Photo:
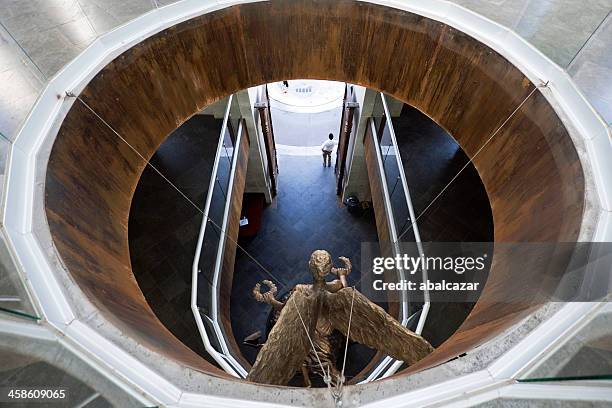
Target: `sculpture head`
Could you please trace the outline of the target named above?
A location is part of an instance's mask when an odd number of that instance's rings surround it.
[[[331,272],[332,265],[332,261],[331,256],[327,251],[323,250],[315,250],[311,255],[309,262],[309,268],[312,274],[315,281],[323,280],[325,276]]]

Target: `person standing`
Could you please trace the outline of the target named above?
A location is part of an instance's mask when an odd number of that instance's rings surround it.
[[[321,146],[322,153],[323,157],[323,166],[331,167],[331,155],[336,144],[337,143],[333,140],[334,136],[331,132],[328,136],[328,140],[324,141]]]

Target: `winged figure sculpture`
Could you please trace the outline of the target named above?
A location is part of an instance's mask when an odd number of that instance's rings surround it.
[[[274,324],[248,375],[247,380],[263,384],[286,385],[299,370],[303,373],[306,387],[310,385],[308,371],[328,376],[331,383],[344,381],[336,367],[330,337],[334,329],[353,340],[411,365],[433,351],[433,347],[422,337],[404,327],[382,308],[355,289],[347,286],[346,276],[352,271],[351,261],[343,256],[339,258],[344,264],[344,268],[334,268],[329,252],[322,250],[315,250],[309,259],[309,268],[313,278],[313,284],[297,284],[284,301],[276,299],[277,288],[271,281],[262,281],[271,289],[262,295],[260,283],[252,291],[258,301],[270,304],[274,311]],[[324,279],[330,272],[339,278],[329,282]]]

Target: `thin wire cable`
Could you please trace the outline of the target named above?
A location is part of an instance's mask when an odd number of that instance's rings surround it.
[[[575,54],[567,65],[565,69],[568,70],[570,69],[572,65],[575,61],[582,51],[593,37],[599,30],[601,28],[608,18],[612,13],[612,9],[610,9],[606,15],[599,23],[595,29],[584,42]]]
[[[396,242],[399,243],[401,238],[409,231],[413,228],[417,221],[445,191],[461,173],[476,157],[492,139],[519,110],[535,92],[539,88],[548,87],[548,82],[545,83],[534,88],[508,117],[495,131],[479,149],[476,153],[459,171],[451,180],[440,192],[413,221],[406,227],[406,223],[402,226],[402,230],[406,228],[400,235]],[[355,285],[355,287],[362,282],[364,276],[363,273]],[[405,221],[410,222],[409,218]]]
[[[506,124],[522,107],[535,92],[537,90],[541,87],[545,87],[548,85],[548,81],[546,84],[534,87],[534,88],[527,96],[495,131],[491,135],[485,142],[469,160],[447,184],[415,219],[405,231],[398,237],[396,242],[399,242],[402,237],[409,231],[411,231],[416,223],[425,212],[427,211],[458,177],[473,161],[479,154],[500,131]]]
[[[355,288],[353,285],[352,290],[352,295],[351,306],[349,316],[348,326],[347,330],[345,348],[341,373],[341,375],[338,383],[339,385],[337,389],[338,393],[338,398],[341,398],[345,379],[344,375],[348,349],[349,340],[350,336],[350,330],[351,326],[353,309],[354,303],[355,292]]]
[[[4,139],[10,144],[14,143],[5,135],[4,134],[4,133],[0,131],[0,138]]]
[[[389,197],[392,197],[396,188],[398,184],[401,179],[398,175],[398,177],[396,179],[395,183],[390,193],[389,192]]]
[[[90,111],[106,126],[147,164],[157,173],[184,198],[199,212],[220,231],[225,232],[220,226],[209,217],[184,193],[173,183],[155,166],[148,160],[132,145],[124,138],[90,106],[79,96],[67,91],[67,96],[74,97]],[[303,319],[293,296],[290,296],[296,308],[297,312],[310,344],[314,352],[322,372],[325,374],[324,379],[326,379],[327,386],[331,391],[331,383],[328,379],[330,378],[330,372],[325,370],[321,361],[318,353]],[[246,250],[240,246],[237,242],[230,238],[226,234],[226,238],[228,238],[239,248],[262,270],[286,288],[287,286],[284,282],[274,275]]]
[[[132,145],[124,138],[79,96],[72,93],[66,92],[67,96],[76,98],[133,151],[199,212],[221,231],[224,232],[222,228],[213,220],[205,214],[203,210],[196,204],[147,159]],[[290,296],[298,313],[300,320],[322,372],[326,374],[325,378],[327,386],[335,399],[341,397],[341,391],[344,384],[344,376],[350,330],[354,300],[355,287],[353,287],[353,294],[347,332],[347,340],[345,348],[341,378],[337,385],[339,393],[335,394],[331,389],[330,372],[325,370],[320,359],[314,343],[306,326],[296,302],[294,298]],[[472,157],[440,192],[415,219],[407,230],[398,237],[398,241],[402,238],[404,234],[410,230],[418,220],[448,188],[454,181],[488,144],[493,138],[518,111],[536,91],[540,87],[535,87],[529,94],[499,127],[494,132]],[[267,269],[255,258],[235,241],[226,235],[227,238],[231,241],[249,257],[258,267],[280,283],[285,288],[286,284]]]
[[[90,111],[106,126],[149,166],[157,173],[174,189],[204,217],[222,232],[226,234],[226,238],[228,239],[246,254],[254,263],[271,277],[276,280],[285,288],[287,288],[286,284],[267,269],[255,258],[226,233],[214,220],[205,214],[203,210],[196,204],[171,181],[155,166],[148,160],[133,146],[123,137],[79,96],[69,92],[67,92],[67,96],[74,97]]]
[[[293,296],[288,297],[292,299],[303,327],[305,331],[313,351],[321,368],[321,371],[326,374],[324,377],[324,379],[329,389],[331,390],[331,382],[326,380],[330,376],[329,372],[325,370],[319,357],[319,355],[313,342],[308,329],[306,326],[301,314],[298,306]]]

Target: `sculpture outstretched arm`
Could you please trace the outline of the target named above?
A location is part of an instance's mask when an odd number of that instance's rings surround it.
[[[269,290],[265,293],[261,293],[261,284],[259,283],[256,284],[252,291],[253,296],[257,301],[262,303],[266,303],[272,306],[276,310],[281,310],[284,306],[284,304],[276,299],[276,294],[278,290],[276,285],[272,281],[268,280],[263,280],[262,283],[268,286]]]
[[[315,327],[317,315],[315,298],[301,290],[295,289],[285,304],[275,325],[270,333],[266,342],[259,352],[255,362],[248,375],[246,380],[264,384],[283,385],[288,383],[298,370],[300,370],[307,355],[311,348],[307,335],[301,320],[300,314],[307,328]]]
[[[339,268],[331,267],[331,274],[338,276],[342,284],[342,287],[346,287],[348,286],[346,277],[352,272],[352,264],[348,257],[341,256],[341,257],[337,258],[344,263],[344,268]]]
[[[378,350],[394,358],[411,365],[424,357],[433,351],[433,347],[422,337],[402,326],[399,322],[354,288],[344,288],[335,293],[327,293],[325,297],[324,309],[333,326],[345,335],[347,334],[351,305],[354,290],[354,301],[349,336],[352,340]]]

